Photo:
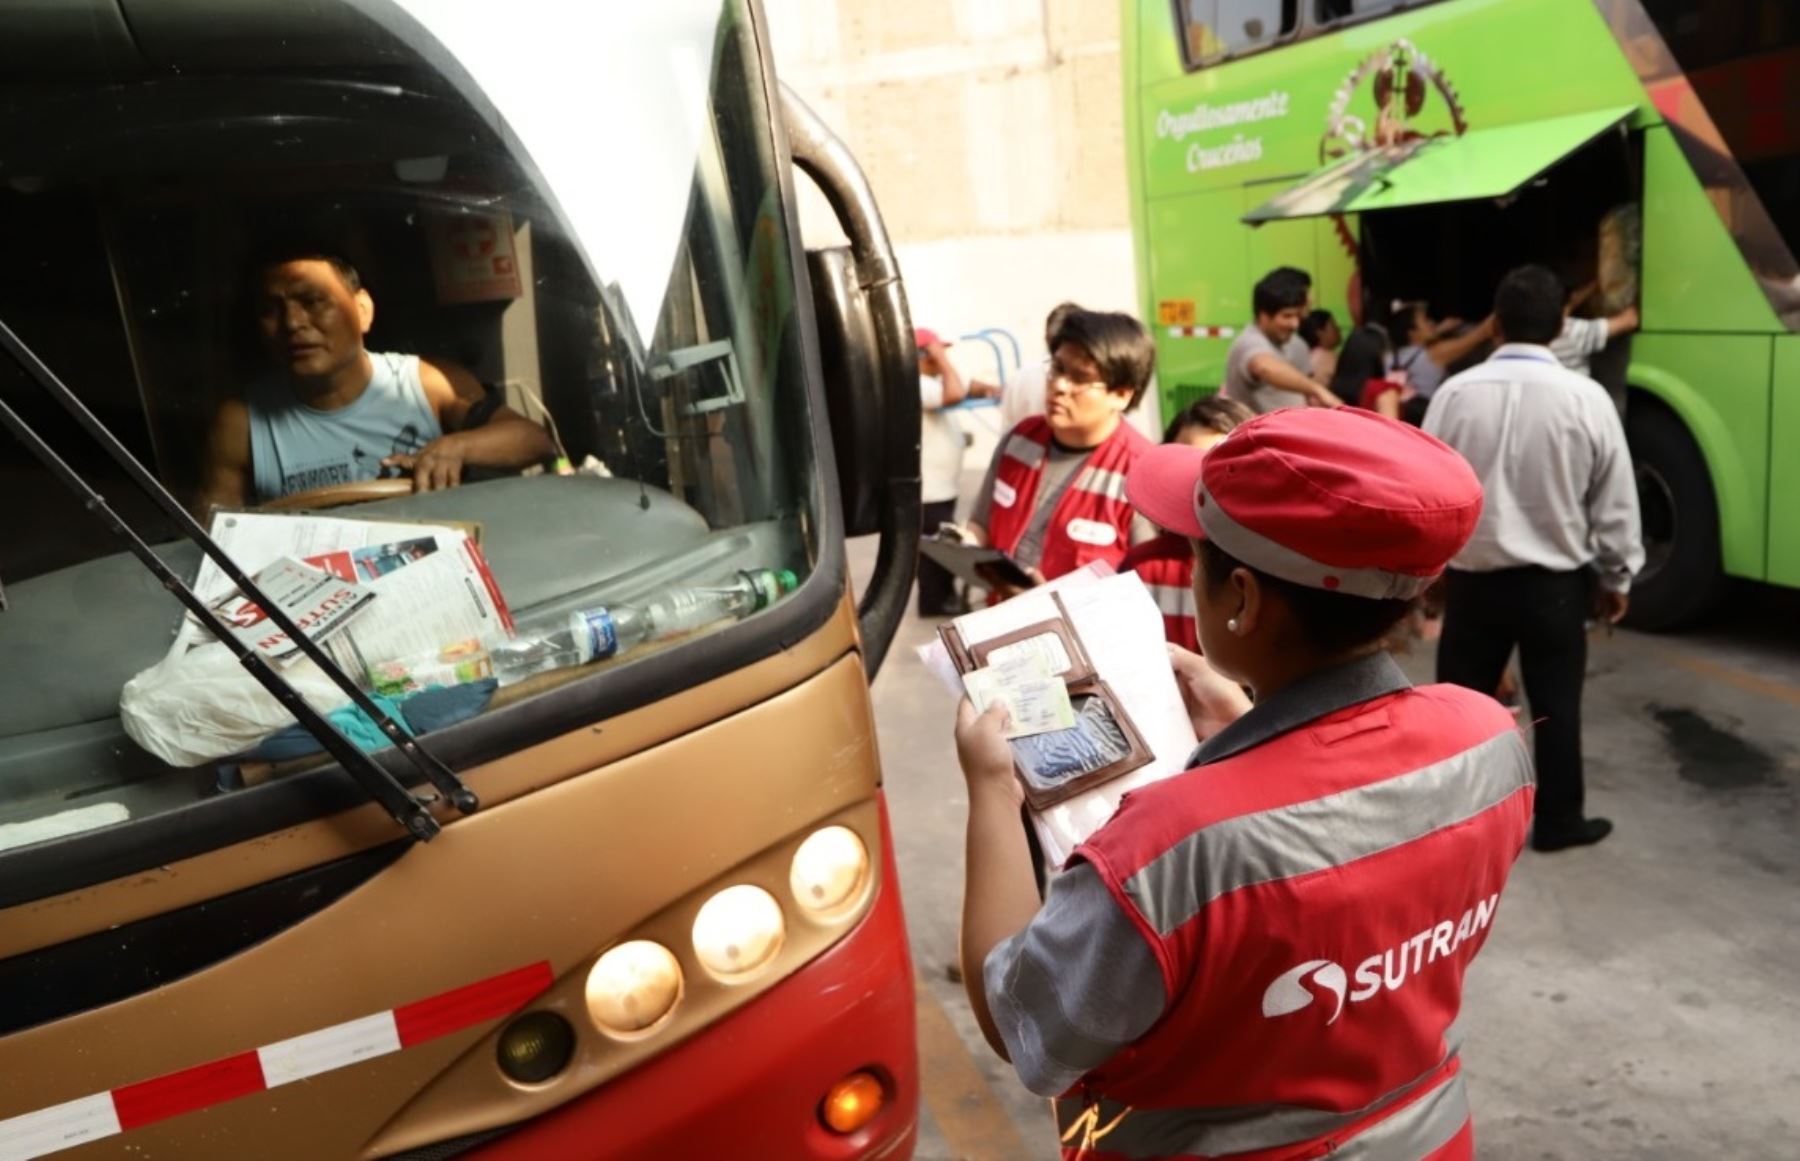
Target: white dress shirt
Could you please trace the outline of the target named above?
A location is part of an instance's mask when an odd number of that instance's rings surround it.
[[[1644,561],[1634,473],[1620,418],[1603,386],[1563,367],[1548,347],[1507,343],[1486,362],[1446,381],[1432,397],[1422,427],[1457,450],[1473,467],[1483,486],[1485,499],[1477,530],[1450,566],[1467,571],[1482,572],[1527,566],[1570,572],[1593,564],[1607,590],[1625,592]]]

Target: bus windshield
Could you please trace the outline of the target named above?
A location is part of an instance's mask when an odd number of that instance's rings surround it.
[[[359,1],[287,13],[277,6],[131,5],[129,28],[20,21],[0,94],[0,226],[8,275],[0,284],[0,316],[290,613],[330,589],[350,613],[301,623],[414,733],[454,727],[574,682],[624,680],[636,658],[674,648],[785,598],[818,560],[814,438],[794,317],[793,263],[764,84],[744,6],[710,0],[595,10],[585,43],[532,44],[448,5]],[[9,440],[0,449],[8,512],[1,544],[0,850],[190,807],[324,762],[319,749],[25,449]],[[190,582],[353,739],[364,725],[310,662],[292,660],[185,539],[14,365],[0,366],[0,394]]]

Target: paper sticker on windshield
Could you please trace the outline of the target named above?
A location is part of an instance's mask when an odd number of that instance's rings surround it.
[[[1012,507],[1016,501],[1017,497],[1016,489],[1004,481],[996,479],[994,483],[993,494],[993,503],[998,506],[1008,508]]]
[[[1078,518],[1070,521],[1066,528],[1068,536],[1076,542],[1100,547],[1106,547],[1115,544],[1118,538],[1118,530],[1112,525],[1096,521]]]

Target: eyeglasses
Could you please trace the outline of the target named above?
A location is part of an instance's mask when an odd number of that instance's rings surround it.
[[[1053,361],[1050,366],[1047,384],[1047,391],[1050,396],[1063,395],[1077,395],[1097,390],[1106,391],[1109,385],[1103,379],[1095,378],[1076,379],[1070,370]]]

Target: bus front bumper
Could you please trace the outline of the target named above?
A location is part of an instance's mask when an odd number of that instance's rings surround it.
[[[886,811],[883,803],[883,871],[870,912],[842,941],[746,1006],[648,1063],[468,1154],[476,1161],[664,1161],[671,1158],[765,1158],[791,1161],[900,1161],[911,1156],[916,1135],[918,1099],[914,985]],[[859,1131],[844,1136],[825,1128],[818,1111],[830,1086],[861,1069],[881,1078],[887,1099],[882,1111]]]

